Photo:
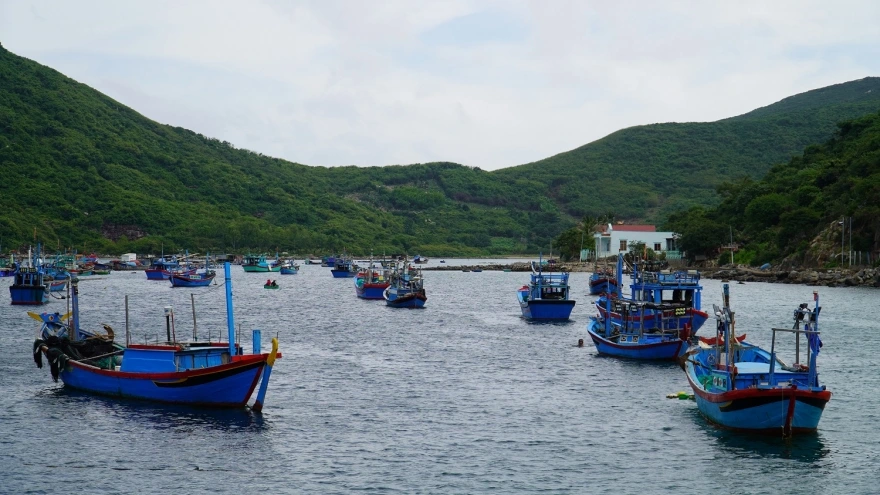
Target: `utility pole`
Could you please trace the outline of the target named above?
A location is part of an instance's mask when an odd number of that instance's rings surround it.
[[[735,264],[734,263],[733,243],[732,232],[732,226],[729,225],[730,233],[730,251],[731,265]]]
[[[851,267],[853,263],[852,237],[852,217],[849,217],[849,266]]]

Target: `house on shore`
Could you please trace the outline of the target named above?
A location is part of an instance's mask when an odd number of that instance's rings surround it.
[[[607,224],[596,231],[594,235],[597,252],[596,257],[600,259],[628,252],[634,244],[641,243],[658,254],[665,254],[666,259],[680,259],[682,254],[678,251],[677,242],[678,234],[671,232],[658,232],[655,225],[647,225]]]

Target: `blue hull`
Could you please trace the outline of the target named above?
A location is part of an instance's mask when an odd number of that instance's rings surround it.
[[[213,278],[209,279],[190,280],[173,277],[169,278],[172,287],[206,287],[211,285]]]
[[[145,273],[148,280],[169,280],[170,273],[166,271],[160,270],[145,270]]]
[[[355,271],[347,271],[331,270],[331,274],[332,274],[334,278],[350,278],[355,277],[356,273]]]
[[[708,392],[701,384],[695,382],[694,362],[690,360],[685,363],[685,370],[690,384],[693,389],[698,408],[703,415],[712,422],[726,428],[779,434],[785,427],[789,408],[792,412],[790,427],[793,432],[816,430],[825,406],[830,399],[832,393],[825,391],[811,391],[807,389],[787,388],[766,390],[750,388],[719,393]]]
[[[375,287],[356,287],[356,291],[357,297],[364,299],[375,300],[380,300],[384,298],[383,294],[385,289],[387,285],[383,286]]]
[[[400,308],[419,309],[424,308],[425,301],[417,298],[405,298],[402,300],[386,300],[386,304],[391,307]]]
[[[590,295],[597,295],[609,293],[617,293],[617,286],[616,282],[608,279],[596,281],[590,280]]]
[[[687,349],[685,342],[679,339],[654,342],[630,342],[624,343],[614,342],[605,338],[598,332],[596,319],[592,321],[587,331],[600,354],[623,358],[643,360],[676,360],[685,353]]]
[[[48,296],[44,287],[16,286],[10,286],[11,303],[14,305],[40,305],[48,302]]]
[[[295,269],[289,268],[281,268],[280,273],[280,274],[285,275],[294,275],[298,273],[299,272]]]
[[[243,407],[252,393],[262,373],[265,361],[234,363],[202,370],[200,372],[138,373],[104,370],[70,361],[68,368],[61,373],[61,378],[65,385],[72,388],[102,395],[170,403],[222,407]]]
[[[538,320],[568,320],[576,302],[572,300],[558,301],[550,301],[535,300],[521,303],[522,316],[529,319]]]

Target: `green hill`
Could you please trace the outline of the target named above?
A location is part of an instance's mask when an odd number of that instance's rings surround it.
[[[880,83],[875,77],[809,92],[735,118],[704,124],[662,124],[625,129],[579,149],[530,164],[492,172],[450,163],[378,167],[312,167],[272,158],[181,128],[156,123],[100,93],[48,68],[0,48],[0,244],[12,248],[32,241],[33,233],[48,246],[115,252],[152,252],[182,248],[217,251],[285,250],[303,253],[347,249],[359,254],[404,251],[447,256],[538,251],[585,214],[613,213],[619,218],[656,220],[692,205],[716,205],[715,184],[743,174],[756,178],[808,144],[831,137],[836,122],[880,110]]]
[[[672,215],[667,227],[682,233],[681,245],[692,254],[714,254],[719,245],[727,242],[729,228],[744,248],[736,254],[736,262],[757,265],[787,259],[792,266],[834,266],[839,264],[840,232],[837,221],[844,217],[852,217],[852,247],[854,251],[871,252],[875,258],[880,249],[880,112],[842,123],[833,137],[821,145],[810,145],[802,154],[775,166],[759,181],[747,179],[724,184],[718,188],[723,200],[717,207],[708,209],[699,207]]]
[[[497,176],[504,181],[533,180],[549,185],[551,196],[563,211],[576,217],[612,212],[619,218],[633,218],[660,221],[670,213],[696,205],[713,205],[720,201],[714,190],[718,184],[744,176],[759,179],[776,163],[785,162],[809,145],[825,141],[833,134],[837,123],[880,110],[880,78],[872,77],[802,93],[737,117],[709,123],[666,123],[627,128],[571,151],[529,164],[497,171]]]

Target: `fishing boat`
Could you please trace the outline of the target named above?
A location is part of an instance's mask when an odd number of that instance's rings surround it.
[[[52,280],[47,282],[47,287],[49,292],[63,292],[67,287],[68,283],[68,279],[62,279],[60,280]]]
[[[357,268],[353,263],[351,256],[344,255],[337,258],[336,256],[331,273],[334,278],[347,278],[354,277],[357,273]]]
[[[282,269],[278,259],[272,260],[267,259],[265,255],[248,255],[244,257],[241,265],[244,271],[250,273],[256,272],[261,273],[278,272]]]
[[[735,337],[736,324],[735,313],[731,311],[729,285],[723,284],[723,307],[713,306],[717,322],[717,339],[712,345],[701,341],[690,348],[681,361],[700,412],[712,422],[727,428],[785,435],[816,430],[823,411],[833,394],[819,381],[817,358],[822,346],[818,323],[820,311],[818,291],[813,292],[814,308],[810,309],[807,303],[800,304],[793,314],[794,323],[792,328],[772,328],[770,351]],[[778,351],[786,344],[793,348],[794,362],[789,366],[778,357]]]
[[[336,262],[336,257],[332,255],[327,255],[329,256],[323,256],[320,265],[323,267],[334,267]]]
[[[412,263],[417,264],[427,264],[429,260],[425,257],[419,256],[421,255],[417,255],[413,257]]]
[[[181,265],[176,256],[168,257],[163,256],[153,260],[149,268],[145,269],[145,273],[148,280],[168,280],[172,272],[178,271],[181,269]],[[82,273],[75,270],[70,270],[72,274],[79,276]]]
[[[591,317],[587,330],[590,337],[600,354],[624,358],[650,360],[673,360],[679,358],[687,349],[687,342],[691,335],[691,327],[678,328],[678,318],[688,308],[682,304],[656,304],[652,302],[635,301],[612,298],[605,298],[606,310],[604,314],[616,314],[621,316],[617,320],[599,315]]]
[[[367,267],[358,271],[354,279],[355,290],[357,297],[364,299],[379,300],[384,299],[384,290],[390,286],[390,272],[385,270],[381,265],[377,266],[370,260]]]
[[[389,285],[383,292],[383,297],[386,301],[386,305],[397,308],[410,308],[414,309],[423,308],[427,300],[426,292],[424,286],[424,281],[420,270],[410,266],[405,259],[401,262],[399,262],[390,275]]]
[[[601,267],[595,265],[589,281],[590,286],[588,291],[592,295],[599,295],[609,293],[618,293],[618,281],[613,269],[609,267]]]
[[[173,326],[166,323],[167,342],[155,344],[132,344],[127,334],[125,344],[116,341],[113,329],[105,326],[106,334],[86,331],[80,327],[78,296],[78,278],[71,279],[71,319],[56,313],[28,314],[42,323],[33,347],[35,363],[41,368],[44,355],[48,360],[53,380],[61,379],[65,387],[102,395],[160,402],[213,407],[245,407],[259,382],[259,389],[251,410],[262,411],[274,361],[281,357],[277,339],[273,338],[270,352],[262,354],[260,330],[253,330],[253,354],[244,354],[241,346],[236,343],[230,270],[227,262],[225,270],[228,343],[199,341],[179,342],[173,332]],[[173,319],[173,310],[166,307],[166,322]]]
[[[607,293],[596,300],[596,307],[601,318],[610,318],[613,323],[622,324],[622,318],[629,318],[648,328],[659,327],[661,323],[671,329],[683,330],[687,327],[690,332],[697,332],[708,318],[708,314],[701,310],[701,295],[700,274],[697,270],[675,271],[664,268],[663,263],[650,261],[635,261],[632,265],[632,273],[631,294],[629,298],[623,298],[620,293]],[[625,316],[615,311],[616,305],[612,305],[610,312],[606,303],[608,298],[617,298],[626,302],[651,304],[638,306],[644,313],[629,312]],[[617,287],[622,287],[623,257],[619,257],[617,271]],[[670,307],[675,307],[674,314],[661,314]],[[654,318],[659,320],[655,323],[651,323]]]
[[[322,260],[310,257],[306,259],[306,264],[313,265],[320,265],[322,264]]]
[[[517,290],[517,298],[524,318],[535,320],[568,320],[576,302],[570,298],[569,273],[563,272],[558,273],[544,272],[544,263],[540,262],[531,262],[532,271],[529,284],[521,287]]]
[[[17,271],[18,265],[16,262],[13,254],[10,254],[8,258],[0,258],[0,278],[5,277],[10,277],[14,276],[16,271]]]
[[[280,265],[280,274],[285,275],[293,275],[297,274],[300,266],[296,264],[294,260],[283,260]]]
[[[187,273],[174,273],[170,274],[169,279],[172,287],[206,287],[211,285],[217,275],[214,270],[207,269],[201,272]]]
[[[28,267],[20,267],[15,273],[12,285],[9,287],[11,298],[12,305],[40,305],[48,302],[48,290],[47,285],[44,279],[44,274],[39,267],[30,266]]]

